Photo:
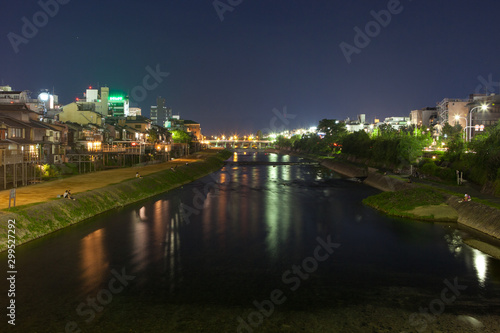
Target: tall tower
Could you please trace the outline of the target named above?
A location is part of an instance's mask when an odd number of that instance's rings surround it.
[[[108,110],[109,96],[109,87],[101,87],[101,92],[100,107],[100,111],[103,115],[104,116],[108,116],[109,114]]]

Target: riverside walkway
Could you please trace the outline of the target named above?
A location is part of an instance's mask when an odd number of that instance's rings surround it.
[[[72,195],[104,187],[108,185],[122,182],[136,177],[136,172],[143,176],[174,167],[185,167],[187,163],[194,163],[207,157],[215,155],[218,151],[203,151],[185,157],[162,163],[156,164],[115,169],[95,172],[60,178],[54,180],[43,182],[39,184],[21,187],[16,188],[16,206],[25,205],[44,202],[56,199],[58,195],[62,195],[67,190],[71,190]],[[7,209],[9,205],[9,200],[10,190],[0,191],[0,210]]]

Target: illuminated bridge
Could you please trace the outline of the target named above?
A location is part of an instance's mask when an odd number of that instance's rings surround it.
[[[274,145],[274,142],[262,140],[232,140],[226,139],[228,140],[204,140],[203,142],[207,144],[212,147],[238,148],[246,148],[263,149],[275,146]]]
[[[227,165],[246,165],[250,166],[255,165],[320,165],[320,163],[315,161],[307,161],[287,162],[281,161],[277,162],[263,161],[225,161],[224,163]]]

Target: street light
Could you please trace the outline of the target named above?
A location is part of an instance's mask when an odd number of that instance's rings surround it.
[[[481,108],[482,111],[484,111],[488,110],[488,105],[486,104],[482,104],[482,105],[472,108],[469,114],[469,137],[468,142],[472,141],[471,140],[472,134],[472,114],[475,109],[480,108]]]

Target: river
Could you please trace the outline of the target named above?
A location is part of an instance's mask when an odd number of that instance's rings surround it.
[[[465,232],[455,229],[453,225],[429,223],[388,217],[362,204],[362,199],[380,191],[346,179],[322,167],[310,165],[266,165],[248,166],[228,165],[220,171],[157,197],[107,213],[16,248],[17,277],[16,284],[16,327],[8,325],[11,332],[406,332],[439,330],[443,332],[500,332],[500,261],[464,244]],[[249,152],[235,154],[234,160],[296,162],[302,161],[294,156]],[[6,253],[1,253],[2,262],[6,262]]]

